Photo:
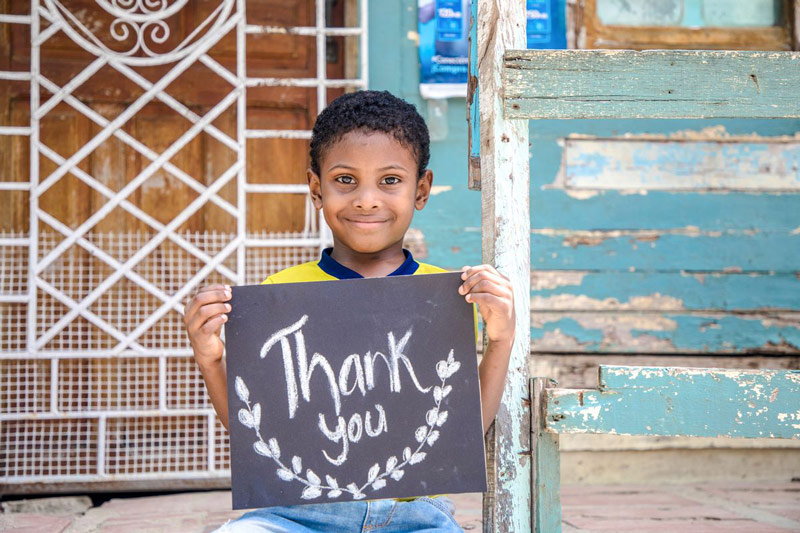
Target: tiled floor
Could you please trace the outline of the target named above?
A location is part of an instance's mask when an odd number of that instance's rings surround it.
[[[800,483],[752,483],[747,485],[567,486],[562,489],[563,531],[707,532],[800,532]],[[153,533],[170,532],[203,533],[211,531],[227,520],[240,515],[241,511],[230,511],[230,492],[214,491],[111,500],[84,513],[70,514],[63,510],[56,514],[18,512],[0,515],[0,530],[18,533]],[[481,531],[481,494],[461,494],[451,496],[457,505],[456,518],[465,531]]]

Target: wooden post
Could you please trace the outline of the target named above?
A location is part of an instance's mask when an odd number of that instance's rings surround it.
[[[503,56],[506,49],[525,49],[525,1],[505,2],[479,0],[477,16],[477,49],[480,128],[480,182],[482,202],[482,235],[483,261],[493,265],[511,280],[514,289],[517,333],[511,355],[507,382],[502,401],[494,423],[494,430],[489,432],[487,449],[495,452],[488,458],[489,490],[484,498],[484,531],[531,531],[531,490],[530,421],[528,413],[528,364],[530,341],[530,241],[528,123],[524,120],[506,120],[503,111]]]
[[[546,431],[546,415],[545,390],[556,385],[553,380],[545,378],[532,378],[530,381],[531,411],[531,441],[533,445],[532,492],[532,507],[531,512],[535,533],[557,533],[561,531],[560,468],[559,434]]]

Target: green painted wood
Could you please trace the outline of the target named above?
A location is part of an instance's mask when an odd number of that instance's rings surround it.
[[[534,378],[530,380],[531,416],[531,441],[533,446],[532,493],[532,517],[534,532],[540,533],[561,532],[562,518],[560,496],[561,485],[559,439],[558,434],[545,431],[544,391],[555,386],[555,381],[545,378]]]
[[[737,370],[657,367],[601,367],[598,390],[578,390],[558,389],[546,391],[546,429],[558,433],[595,433],[631,435],[755,438],[764,437],[794,439],[800,438],[800,370]]]
[[[800,117],[800,100],[797,96],[800,85],[800,52],[688,51],[640,51],[577,50],[555,51],[510,50],[505,53],[504,85],[505,89],[505,110],[508,118],[544,119],[549,118],[777,118]]]

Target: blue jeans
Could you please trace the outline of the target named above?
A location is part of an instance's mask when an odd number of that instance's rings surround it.
[[[238,519],[227,523],[217,529],[215,533],[314,533],[318,532],[389,533],[400,533],[421,531],[433,533],[463,532],[453,517],[455,506],[451,500],[442,496],[434,498],[422,497],[412,501],[400,502],[388,499],[362,502],[350,502],[300,505],[264,508],[246,513]]]

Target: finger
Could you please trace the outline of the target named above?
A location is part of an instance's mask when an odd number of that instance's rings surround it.
[[[486,270],[480,270],[467,277],[463,284],[460,286],[459,291],[462,295],[472,291],[476,285],[485,282],[499,286],[511,288],[510,282],[497,273]]]
[[[212,335],[219,331],[220,327],[227,322],[228,318],[226,314],[220,314],[222,315],[217,315],[206,321],[200,328],[202,332],[207,334]]]
[[[468,302],[477,304],[483,316],[488,311],[496,312],[502,315],[508,315],[513,309],[508,300],[489,293],[470,293],[467,297]]]
[[[231,311],[231,306],[227,303],[215,303],[202,306],[192,317],[187,328],[190,335],[191,335],[202,327],[204,323],[213,317],[227,313]]]
[[[513,293],[511,290],[495,285],[488,284],[484,286],[480,285],[485,282],[482,282],[477,285],[468,293],[464,297],[467,302],[474,302],[473,297],[479,295],[485,294],[494,296],[503,300],[509,306],[513,306]]]
[[[230,286],[224,285],[211,285],[213,286],[202,287],[189,304],[185,311],[185,315],[188,323],[193,315],[203,306],[212,303],[229,301],[232,296],[232,292]]]
[[[462,274],[462,279],[466,279],[470,276],[478,272],[483,271],[488,271],[501,276],[505,277],[497,271],[495,267],[489,264],[483,264],[476,266],[465,266],[461,268]]]

